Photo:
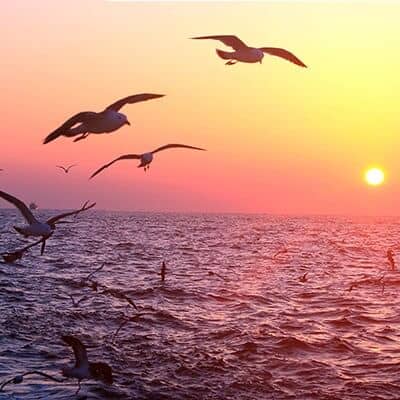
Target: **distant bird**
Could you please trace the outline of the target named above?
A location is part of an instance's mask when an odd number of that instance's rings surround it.
[[[354,284],[351,284],[348,290],[350,292],[354,289],[352,288],[356,288],[357,287],[357,283],[352,283]]]
[[[70,297],[73,307],[78,307],[81,302],[87,299],[87,296],[84,296],[77,301],[76,302],[72,295],[67,295]]]
[[[78,165],[76,164],[72,164],[74,165],[71,165],[67,167],[57,165],[56,167],[61,169],[66,173],[68,173],[70,169]]]
[[[308,67],[292,53],[282,48],[268,47],[255,48],[247,46],[244,42],[234,35],[215,35],[213,36],[204,36],[191,38],[196,40],[207,39],[219,40],[227,46],[232,48],[236,51],[230,52],[216,49],[217,55],[221,58],[228,61],[225,65],[233,65],[238,62],[253,63],[259,62],[261,65],[265,53],[283,58],[301,67]]]
[[[78,379],[78,389],[75,394],[79,393],[81,387],[80,384],[82,379],[90,379],[99,380],[107,384],[113,384],[112,368],[107,364],[103,362],[99,362],[93,363],[88,361],[87,351],[85,347],[79,339],[69,335],[64,335],[61,340],[73,348],[75,359],[75,365],[72,367],[63,367],[62,372],[63,376],[70,378],[74,378]]]
[[[61,220],[69,216],[76,215],[82,212],[91,209],[97,204],[93,203],[88,206],[88,202],[85,203],[81,209],[65,213],[60,214],[48,219],[46,222],[39,222],[29,209],[22,201],[7,193],[0,190],[0,198],[14,205],[21,213],[27,222],[29,224],[22,227],[13,226],[15,230],[26,238],[30,236],[40,237],[47,239],[51,236],[56,228],[56,223],[66,223]],[[45,245],[45,240],[42,246],[41,254],[43,254]]]
[[[308,273],[307,271],[306,273],[302,275],[299,279],[300,282],[304,283],[308,281],[307,277]]]
[[[80,112],[69,119],[63,124],[44,139],[44,144],[51,142],[61,136],[70,137],[80,136],[73,141],[75,142],[84,139],[90,134],[100,134],[113,132],[126,124],[130,126],[130,123],[125,115],[118,111],[126,104],[131,104],[157,98],[163,97],[165,95],[144,93],[140,94],[129,96],[117,101],[109,106],[101,112]]]
[[[396,266],[394,258],[394,254],[392,249],[388,249],[387,252],[387,258],[389,262],[392,271],[396,269]]]
[[[206,149],[181,144],[167,144],[167,145],[160,147],[153,151],[147,153],[141,154],[129,154],[121,156],[115,159],[109,163],[103,166],[93,173],[90,178],[91,179],[105,169],[109,167],[116,162],[120,160],[133,159],[139,159],[140,163],[137,168],[143,167],[145,171],[149,169],[150,164],[153,160],[153,155],[158,152],[164,150],[171,148],[185,148],[204,151]]]
[[[166,271],[166,264],[164,260],[162,263],[160,275],[161,275],[161,281],[163,282],[165,281]]]

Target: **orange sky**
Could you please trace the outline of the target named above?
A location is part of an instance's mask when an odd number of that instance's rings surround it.
[[[322,213],[400,215],[400,180],[399,133],[400,53],[398,49],[400,4],[358,3],[147,3],[63,0],[21,1],[2,3],[0,19],[2,65],[0,78],[2,93],[0,100],[2,115],[0,177],[1,189],[48,208],[73,208],[88,199],[96,200],[100,209],[188,211],[210,211],[315,214]],[[99,111],[118,98],[141,92],[165,93],[167,97],[122,108],[132,124],[110,135],[90,136],[87,140],[76,143],[63,138],[43,147],[42,139],[73,114],[85,110]],[[228,67],[215,55],[215,48],[225,46],[214,41],[191,41],[189,37],[210,34],[236,34],[249,44],[256,46],[280,46],[291,50],[311,68],[302,69],[278,58],[266,57],[262,65],[242,64]],[[175,150],[158,154],[147,174],[136,168],[137,162],[121,162],[89,182],[87,177],[101,165],[122,154],[145,152],[163,144],[176,142],[208,148],[207,153]],[[386,184],[376,188],[367,187],[362,178],[363,169],[372,164],[382,165],[388,174]],[[80,163],[67,176],[54,167],[58,164]]]

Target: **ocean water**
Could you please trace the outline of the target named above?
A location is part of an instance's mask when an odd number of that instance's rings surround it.
[[[83,381],[80,398],[97,399],[211,400],[282,399],[400,399],[400,273],[389,271],[385,256],[387,248],[400,240],[400,220],[392,218],[296,217],[278,217],[263,215],[206,215],[139,213],[110,213],[94,211],[76,218],[73,224],[61,225],[48,243],[45,255],[40,257],[38,248],[33,249],[14,265],[0,264],[0,382],[25,371],[40,370],[61,378],[60,369],[72,361],[72,351],[60,340],[63,334],[74,334],[87,345],[91,361],[105,361],[113,367],[115,383],[111,386],[92,381]],[[59,383],[31,376],[19,385],[7,385],[0,399],[73,399],[77,387],[74,379]],[[16,249],[26,242],[14,233],[11,225],[23,221],[14,210],[0,210],[0,252]],[[103,264],[104,268],[92,279],[130,297],[138,307],[138,312],[123,299],[98,293],[79,285],[80,280]],[[163,259],[167,265],[166,281],[161,283],[159,272]],[[115,334],[122,321],[139,313],[143,314],[129,321]],[[86,296],[75,308],[69,295],[77,301]],[[307,272],[307,282],[301,282],[300,277]],[[55,213],[38,210],[44,216]]]

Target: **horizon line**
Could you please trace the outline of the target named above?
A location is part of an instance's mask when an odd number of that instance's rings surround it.
[[[358,214],[326,213],[282,213],[262,212],[240,211],[182,211],[160,210],[126,210],[104,209],[94,209],[90,212],[127,213],[148,214],[176,214],[191,215],[195,214],[202,215],[252,215],[261,215],[275,217],[298,217],[302,218],[313,217],[339,217],[356,218],[354,217],[363,218],[400,218],[400,214],[396,215]],[[77,208],[39,208],[33,211],[63,211],[74,210]],[[14,210],[18,212],[14,207],[0,207],[0,211],[5,210]]]

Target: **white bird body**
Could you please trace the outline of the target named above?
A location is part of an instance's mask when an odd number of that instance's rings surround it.
[[[149,153],[145,153],[140,156],[140,160],[141,162],[139,166],[138,164],[138,168],[143,167],[145,167],[150,164],[153,160],[153,153],[151,152],[147,152]]]
[[[89,368],[89,364],[87,360],[86,359],[86,363],[84,363],[78,367],[66,367],[62,368],[62,372],[63,376],[73,378],[80,379],[78,380],[86,379],[90,379],[91,377],[90,371]]]
[[[222,57],[225,59],[235,60],[241,62],[251,63],[255,63],[259,62],[261,63],[264,56],[264,53],[260,50],[256,48],[252,48],[248,48],[240,49],[233,52],[228,52],[220,50],[217,50],[217,54],[221,55],[221,54],[225,55]],[[226,54],[229,57],[225,57]]]
[[[98,118],[95,118],[77,127],[78,133],[83,133],[88,132],[96,134],[109,133],[117,130],[126,124],[130,124],[127,119],[126,115],[112,110],[108,110],[102,113],[98,113]]]
[[[49,224],[36,221],[29,225],[27,225],[20,227],[16,227],[17,231],[23,235],[27,237],[31,236],[38,237],[46,237],[50,235],[53,231],[53,230]]]
[[[114,132],[126,124],[130,126],[130,124],[125,114],[118,112],[125,104],[132,104],[162,97],[165,95],[163,95],[148,93],[143,93],[141,94],[133,95],[119,100],[110,105],[100,112],[87,111],[78,113],[70,118],[54,131],[47,136],[44,140],[44,144],[51,142],[61,136],[70,137],[74,137],[80,135],[74,141],[85,139],[90,134],[100,134]]]

